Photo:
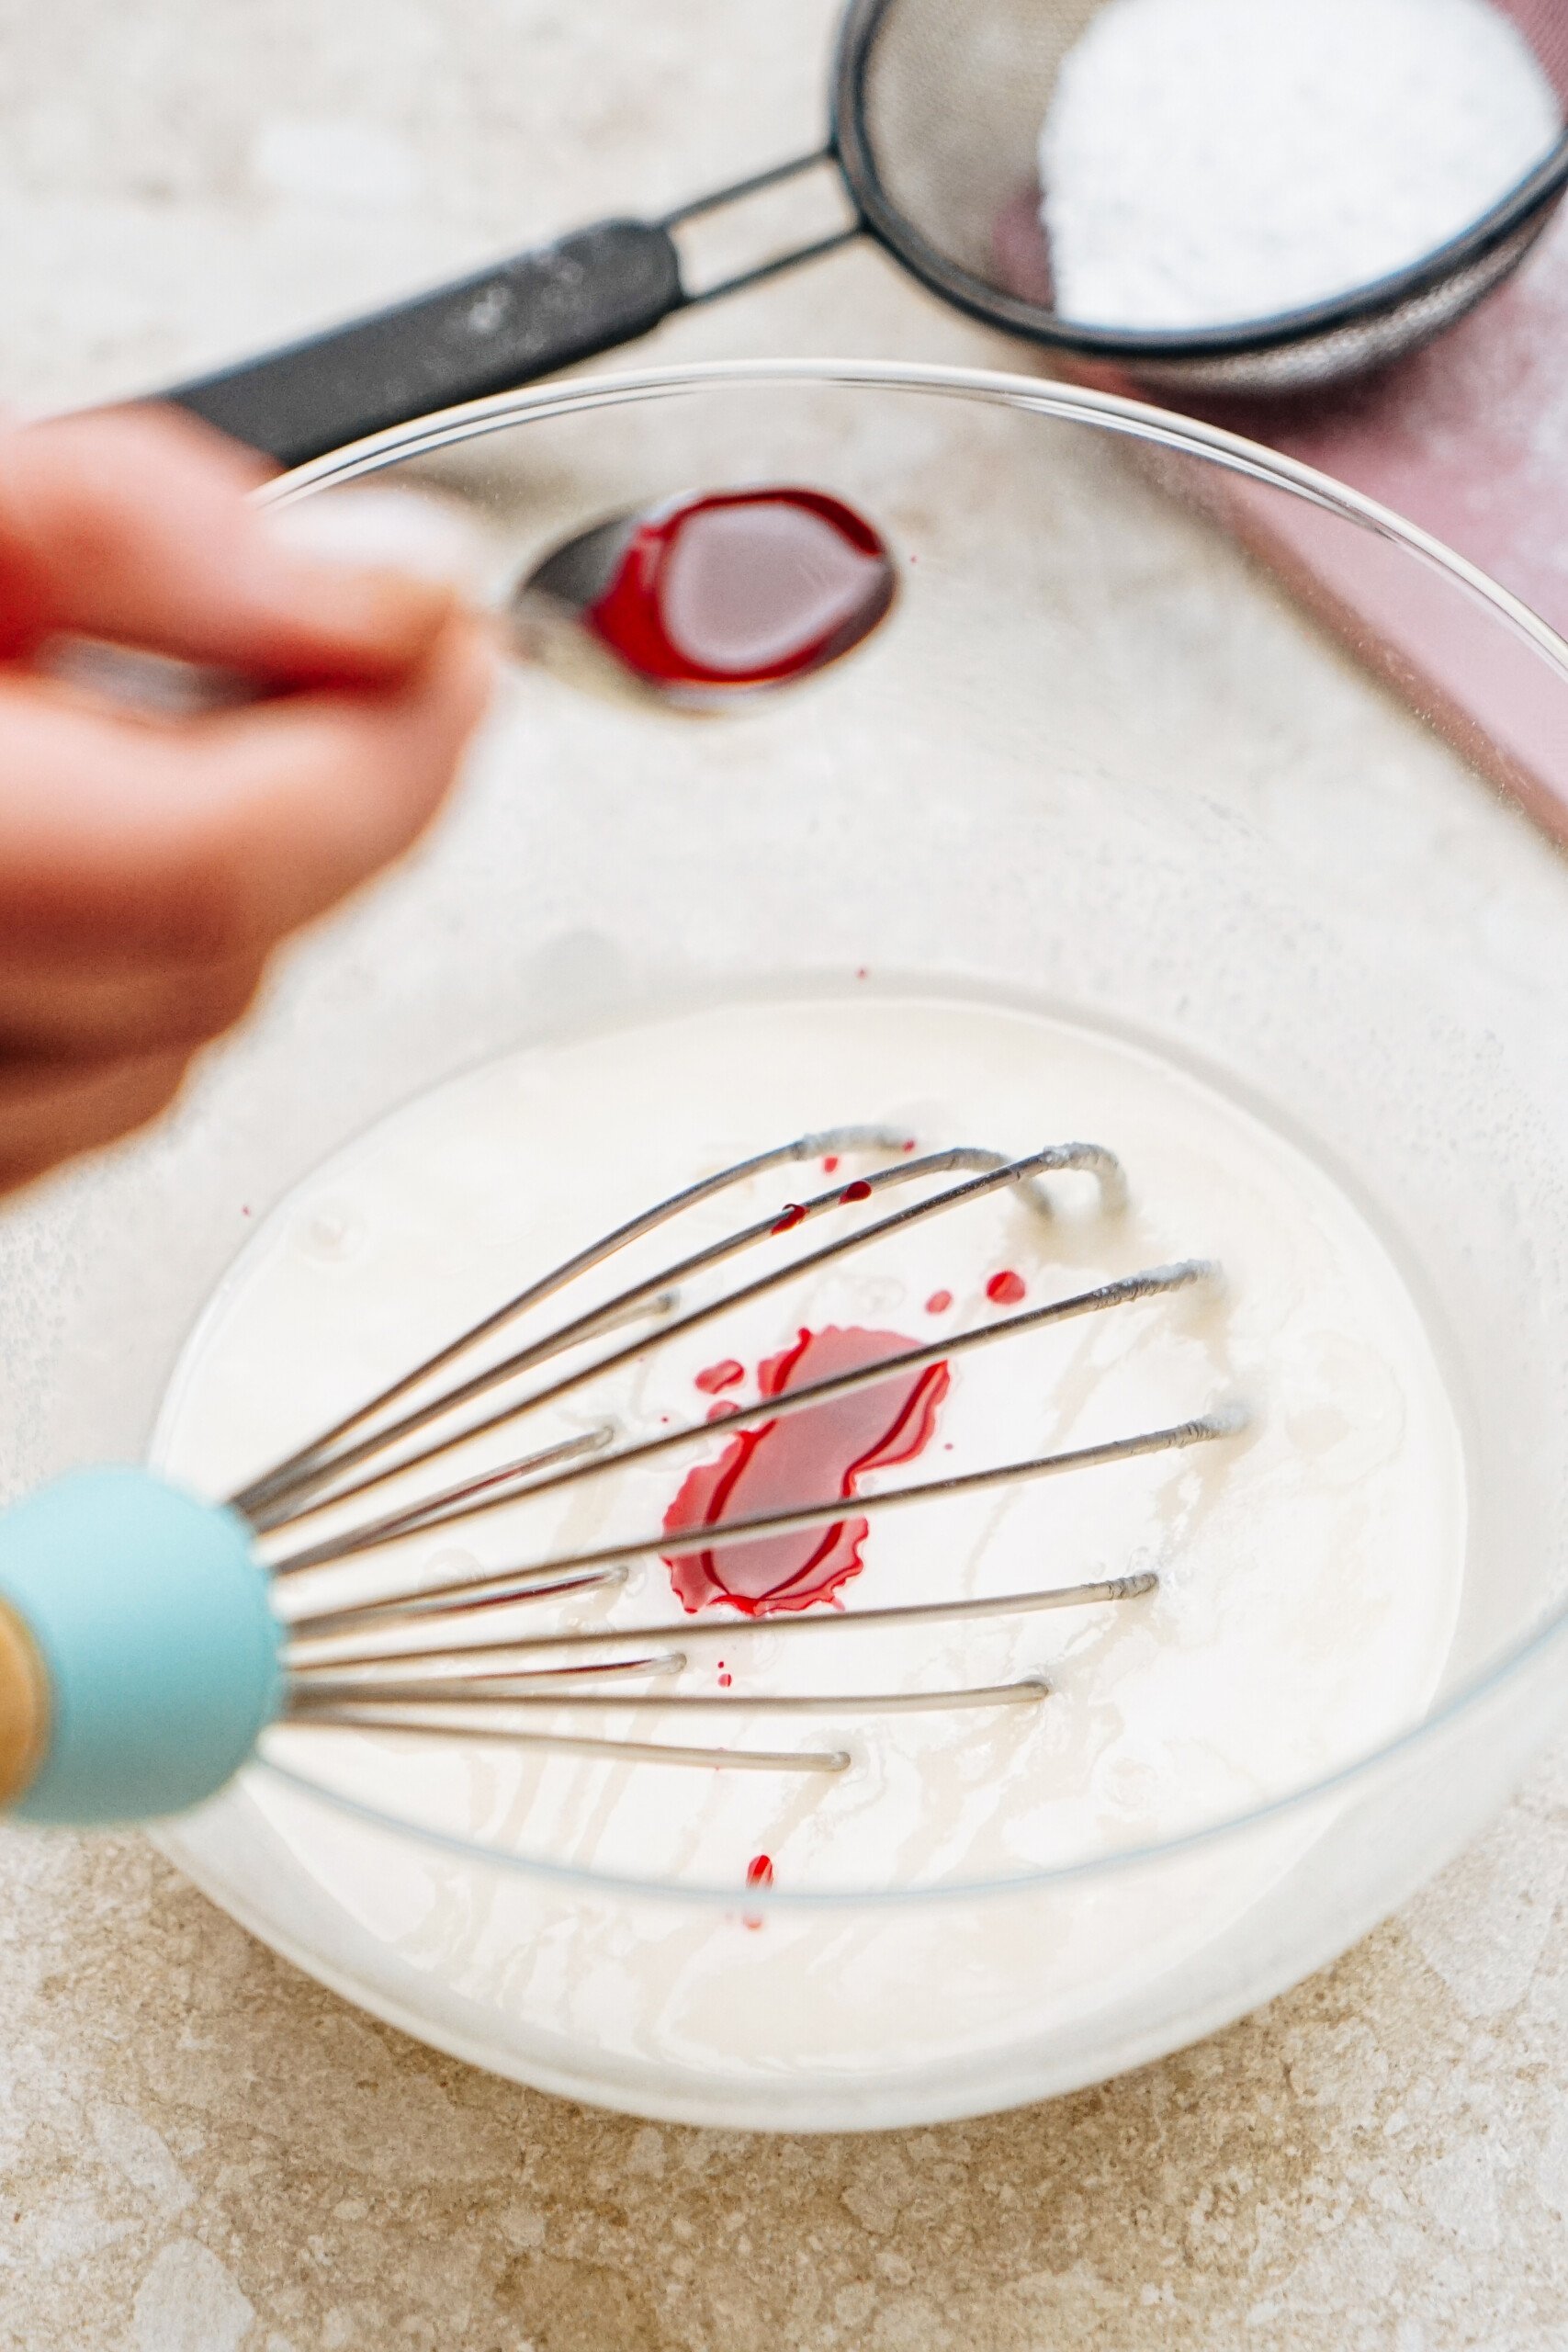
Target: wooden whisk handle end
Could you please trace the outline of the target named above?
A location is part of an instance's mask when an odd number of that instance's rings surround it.
[[[0,1600],[0,1808],[11,1804],[28,1789],[47,1750],[50,1713],[49,1682],[43,1663],[23,1622]]]

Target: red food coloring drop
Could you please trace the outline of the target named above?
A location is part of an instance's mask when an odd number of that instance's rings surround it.
[[[727,1689],[731,1687],[733,1679],[732,1674],[722,1667],[722,1661],[716,1677],[719,1687]]]
[[[991,1302],[1000,1305],[1016,1305],[1026,1296],[1026,1284],[1021,1276],[1012,1270],[1002,1270],[992,1275],[986,1284],[986,1295]]]
[[[914,1459],[930,1443],[951,1378],[946,1363],[937,1363],[737,1434],[714,1461],[689,1471],[663,1519],[665,1532],[679,1535],[854,1494],[863,1475]],[[826,1526],[806,1527],[735,1544],[665,1555],[675,1591],[688,1612],[721,1600],[751,1617],[799,1611],[831,1598],[862,1566],[868,1521],[849,1517]],[[758,1384],[762,1397],[775,1396],[902,1354],[916,1343],[897,1333],[828,1326],[818,1333],[802,1329],[794,1345],[759,1365]]]
[[[799,1225],[805,1218],[807,1212],[803,1204],[792,1203],[787,1204],[771,1229],[773,1234],[777,1235],[790,1231]]]
[[[773,1883],[774,1874],[771,1859],[764,1853],[752,1858],[747,1868],[746,1883],[750,1887],[768,1887]],[[762,1928],[764,1921],[761,1915],[748,1913],[743,1915],[743,1923],[747,1928],[755,1931]]]
[[[845,1186],[840,1195],[840,1204],[848,1204],[871,1198],[873,1187],[865,1180],[857,1180]]]
[[[719,1361],[699,1372],[694,1377],[694,1385],[699,1391],[711,1396],[739,1383],[744,1378],[744,1368],[738,1360],[731,1358]]]
[[[915,1138],[904,1140],[900,1148],[903,1153],[907,1155],[914,1153],[917,1148]]]
[[[822,492],[790,486],[688,493],[638,520],[619,548],[609,582],[582,613],[583,621],[633,672],[670,688],[736,690],[784,682],[818,670],[862,642],[885,617],[894,601],[897,575],[887,548],[873,526],[845,503]]]
[[[708,1408],[705,1418],[706,1422],[711,1423],[736,1416],[741,1408],[733,1399],[722,1398],[715,1401]]]
[[[824,1173],[829,1175],[835,1172],[840,1164],[839,1155],[827,1155],[822,1161],[822,1169]]]
[[[926,1303],[926,1311],[932,1315],[940,1315],[949,1310],[953,1303],[953,1293],[946,1289],[939,1289],[931,1294]]]

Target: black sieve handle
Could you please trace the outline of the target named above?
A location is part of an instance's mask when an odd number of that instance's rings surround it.
[[[429,293],[173,389],[163,396],[288,467],[304,462],[375,432],[460,401],[510,389],[643,334],[685,301],[675,247],[667,227],[615,219],[587,228]]]

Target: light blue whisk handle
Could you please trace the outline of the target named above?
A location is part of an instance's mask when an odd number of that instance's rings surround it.
[[[267,1577],[252,1555],[250,1531],[236,1513],[196,1499],[141,1469],[102,1468],[72,1474],[0,1515],[0,1598],[30,1641],[45,1688],[39,1759],[11,1816],[34,1822],[86,1824],[151,1818],[185,1809],[216,1792],[243,1762],[281,1701],[281,1628],[267,1601]]]

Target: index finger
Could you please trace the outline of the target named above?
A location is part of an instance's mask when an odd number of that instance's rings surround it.
[[[252,453],[177,411],[148,407],[78,415],[0,431],[0,657],[26,652],[51,635],[68,632],[107,638],[269,679],[305,683],[388,679],[420,660],[434,641],[455,603],[452,585],[384,564],[346,562],[289,546],[252,496],[270,469]]]

